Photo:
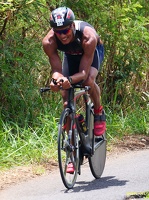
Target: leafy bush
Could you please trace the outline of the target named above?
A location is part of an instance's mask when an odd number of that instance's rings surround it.
[[[0,161],[1,165],[11,166],[28,162],[40,162],[56,155],[55,149],[57,133],[57,123],[62,107],[61,95],[57,93],[46,94],[41,97],[39,93],[39,88],[48,85],[48,80],[51,72],[48,60],[42,49],[41,41],[48,31],[49,27],[49,12],[57,7],[66,5],[74,10],[77,19],[87,21],[94,26],[104,42],[105,48],[105,59],[103,63],[97,80],[101,88],[102,94],[102,102],[106,110],[107,116],[107,121],[108,135],[113,138],[120,135],[138,133],[149,134],[148,104],[149,84],[149,75],[148,62],[149,55],[148,51],[149,47],[149,18],[148,14],[149,6],[145,1],[141,0],[139,2],[135,0],[129,1],[99,1],[73,0],[59,1],[51,0],[50,2],[43,0],[32,1],[27,0],[3,1],[0,4],[0,53],[1,62],[0,75],[0,140]]]

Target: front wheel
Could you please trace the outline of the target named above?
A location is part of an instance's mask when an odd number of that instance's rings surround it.
[[[100,178],[103,172],[105,166],[106,156],[106,133],[103,134],[103,135],[97,138],[95,136],[94,149],[95,147],[94,153],[92,157],[89,157],[89,164],[91,171],[93,175],[96,179]]]
[[[64,184],[66,188],[71,189],[74,185],[76,181],[79,165],[79,152],[78,135],[76,129],[74,128],[75,126],[75,121],[72,117],[69,109],[65,109],[62,114],[61,117],[58,129],[58,160],[61,177]],[[74,172],[72,173],[68,173],[67,170],[68,164],[72,163],[70,164],[72,164],[74,168]]]

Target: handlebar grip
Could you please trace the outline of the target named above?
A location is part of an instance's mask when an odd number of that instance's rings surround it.
[[[61,80],[59,81],[63,83],[65,81],[63,79],[59,79]]]

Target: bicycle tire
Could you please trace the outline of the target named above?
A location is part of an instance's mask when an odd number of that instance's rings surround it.
[[[101,176],[103,172],[105,166],[106,158],[106,131],[103,135],[98,138],[98,145],[99,145],[97,149],[95,150],[93,155],[92,156],[88,158],[89,162],[90,169],[92,173],[93,176],[97,179],[99,179]],[[97,141],[96,143],[95,141],[94,146],[97,145]],[[97,139],[96,137],[95,140]]]
[[[58,130],[58,161],[59,165],[60,173],[63,183],[67,189],[72,189],[76,181],[78,172],[79,164],[79,147],[77,133],[73,133],[75,132],[73,129],[72,137],[71,139],[65,128],[64,128],[66,121],[70,115],[70,109],[68,108],[66,108],[63,112],[61,116],[59,125]],[[69,162],[72,162],[74,167],[74,173],[72,174],[66,172]],[[72,121],[75,119],[71,119],[71,122],[69,122],[74,124],[76,122]],[[73,144],[70,144],[70,141],[74,141]]]

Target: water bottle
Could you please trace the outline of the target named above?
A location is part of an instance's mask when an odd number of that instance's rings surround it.
[[[87,128],[85,120],[82,114],[79,114],[78,117],[78,121],[81,129],[84,134],[87,134]]]

